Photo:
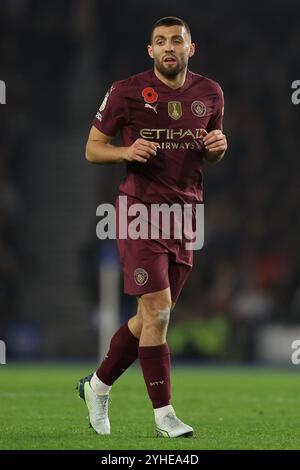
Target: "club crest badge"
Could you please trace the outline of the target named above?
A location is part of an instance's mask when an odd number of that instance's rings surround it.
[[[182,107],[180,102],[176,101],[171,101],[169,102],[168,103],[168,113],[171,118],[175,120],[177,120],[181,118],[182,114]]]
[[[202,117],[206,115],[206,108],[205,104],[201,101],[194,101],[191,106],[191,110],[194,115],[198,117]]]
[[[148,275],[147,271],[142,268],[136,268],[134,272],[134,279],[136,283],[138,286],[142,286],[145,285],[148,280]]]

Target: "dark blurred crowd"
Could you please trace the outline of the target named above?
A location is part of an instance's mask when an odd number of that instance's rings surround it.
[[[1,126],[0,137],[0,332],[9,321],[18,319],[18,312],[23,309],[20,300],[20,285],[26,277],[31,275],[36,263],[28,237],[26,215],[30,209],[30,190],[34,173],[28,163],[32,143],[46,130],[62,133],[67,129],[66,94],[68,85],[70,64],[73,60],[84,19],[81,14],[84,9],[84,2],[68,0],[63,2],[55,1],[40,2],[35,0],[3,0],[0,5],[0,79],[6,83],[6,104],[0,107],[0,122]]]
[[[10,166],[11,162],[5,152],[5,146],[1,138],[0,145],[1,156],[0,165],[0,308],[1,320],[4,321],[4,317],[8,317],[13,314],[15,302],[18,290],[19,270],[20,270],[17,237],[18,224],[22,202],[16,185],[13,179],[13,172]]]
[[[297,21],[297,3],[293,1],[243,3],[235,1],[208,4],[196,3],[189,7],[175,0],[169,5],[151,1],[151,8],[136,0],[127,1],[125,17],[117,6],[119,2],[71,0],[65,1],[2,0],[0,7],[0,79],[7,83],[7,104],[0,107],[0,319],[18,314],[18,291],[20,280],[30,269],[30,241],[26,241],[26,197],[30,182],[30,171],[25,167],[31,140],[42,129],[57,129],[61,136],[72,131],[72,118],[67,108],[77,98],[66,94],[74,79],[69,67],[76,71],[76,58],[84,45],[96,65],[95,73],[99,75],[99,87],[90,90],[91,102],[90,121],[80,123],[87,131],[107,88],[112,82],[151,67],[146,51],[149,31],[153,22],[160,17],[172,14],[183,17],[190,25],[198,50],[190,65],[191,70],[215,79],[222,85],[225,96],[224,131],[228,137],[229,149],[223,162],[214,166],[206,165],[204,170],[205,192],[205,248],[196,254],[194,270],[183,292],[180,307],[184,317],[224,315],[246,332],[267,321],[300,322],[300,250],[298,241],[300,188],[299,180],[300,108],[291,103],[291,82],[300,78],[299,59],[300,30]],[[95,204],[114,199],[123,170],[114,168],[115,187],[103,177],[111,170],[99,171],[99,200]]]

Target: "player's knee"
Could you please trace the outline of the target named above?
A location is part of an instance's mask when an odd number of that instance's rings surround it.
[[[165,292],[158,294],[148,294],[143,298],[141,303],[143,319],[143,326],[147,328],[153,326],[159,329],[165,329],[169,322],[171,307],[172,309],[172,304],[170,296],[167,292]]]
[[[170,313],[171,309],[169,306],[169,308],[161,309],[157,312],[156,318],[156,322],[157,326],[163,329],[168,325],[170,317]]]
[[[162,305],[158,307],[153,306],[152,309],[148,308],[144,316],[144,325],[147,326],[153,326],[159,329],[163,329],[168,325],[170,317],[170,311],[171,309],[169,305],[162,306]]]

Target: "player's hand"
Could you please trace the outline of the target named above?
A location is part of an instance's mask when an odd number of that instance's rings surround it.
[[[133,162],[135,161],[137,162],[146,163],[151,157],[156,156],[158,143],[151,142],[145,139],[139,138],[129,147],[127,147],[126,151],[125,160]]]
[[[208,133],[205,129],[202,129],[202,140],[204,145],[207,152],[208,159],[215,160],[219,158],[224,155],[224,154],[227,149],[227,142],[226,137],[221,130],[214,130]]]

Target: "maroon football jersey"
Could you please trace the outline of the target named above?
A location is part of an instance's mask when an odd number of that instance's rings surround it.
[[[201,128],[208,132],[215,129],[222,129],[222,121],[224,101],[222,89],[218,83],[188,70],[184,86],[173,90],[156,77],[154,71],[150,70],[114,83],[106,95],[93,123],[96,128],[108,136],[114,136],[120,130],[124,146],[129,146],[138,138],[143,138],[160,144],[156,155],[150,158],[147,163],[133,162],[127,162],[127,174],[120,186],[120,192],[138,199],[146,203],[180,203],[193,204],[201,202],[203,197],[202,174],[203,154],[204,146],[201,139]]]

